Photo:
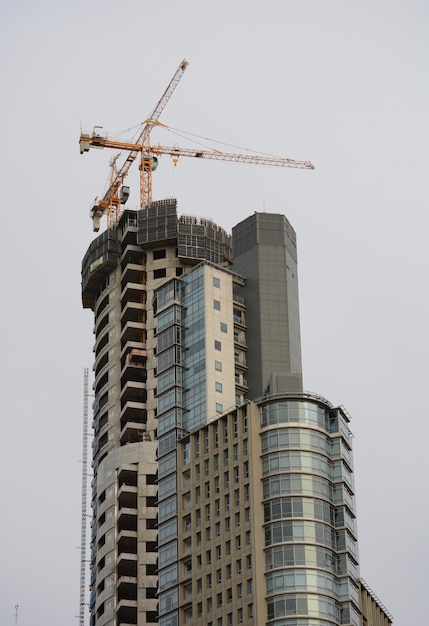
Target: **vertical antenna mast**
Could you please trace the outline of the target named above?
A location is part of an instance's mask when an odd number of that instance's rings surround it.
[[[18,609],[19,605],[17,603],[15,606],[15,626],[17,626],[18,622]]]
[[[84,375],[83,408],[83,428],[82,451],[82,493],[81,516],[81,542],[80,549],[81,553],[80,564],[80,599],[79,622],[79,626],[84,626],[85,616],[85,589],[86,567],[86,541],[87,519],[87,450],[88,428],[88,368],[84,368]]]

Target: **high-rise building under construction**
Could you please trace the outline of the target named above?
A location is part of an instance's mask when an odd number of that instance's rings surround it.
[[[388,626],[392,618],[359,577],[351,437],[348,412],[320,396],[303,390],[302,378],[295,232],[284,216],[257,212],[234,227],[231,236],[210,220],[178,215],[175,199],[150,203],[143,211],[124,211],[116,227],[101,233],[89,247],[82,264],[83,307],[94,310],[94,420],[91,545],[90,626],[235,626],[239,624],[259,626]]]

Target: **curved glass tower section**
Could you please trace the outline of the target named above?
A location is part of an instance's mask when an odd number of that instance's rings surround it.
[[[348,425],[349,418],[341,408],[334,409],[325,399],[297,395],[293,397],[270,398],[260,403],[261,419],[261,437],[267,606],[267,616],[273,626],[295,626],[351,624],[359,626],[358,562],[350,431]]]

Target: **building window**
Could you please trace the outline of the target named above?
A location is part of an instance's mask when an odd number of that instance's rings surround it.
[[[232,576],[232,566],[231,564],[227,564],[226,567],[226,575],[227,579],[230,579]]]
[[[239,456],[238,445],[236,442],[233,447],[233,457],[235,461],[238,460]]]
[[[213,302],[213,305],[215,310],[219,310],[219,312],[221,308],[221,304],[220,301],[219,301],[215,299]]]
[[[215,367],[216,371],[222,371],[222,363],[218,361],[215,361]]]
[[[228,488],[230,484],[229,472],[227,469],[224,474],[224,482],[225,488]]]
[[[229,532],[231,527],[231,522],[230,517],[227,517],[225,520],[225,528],[227,532]]]
[[[241,537],[239,534],[236,538],[236,548],[238,551],[241,547]]]
[[[251,569],[252,565],[252,555],[250,554],[246,556],[246,564],[248,569]]]
[[[249,463],[247,460],[244,464],[244,477],[247,478],[249,477]]]
[[[219,569],[216,571],[217,583],[221,583],[222,581],[222,571],[223,570]]]
[[[215,386],[216,392],[222,392],[222,383],[219,382],[215,382]]]
[[[227,333],[227,324],[222,322],[220,324],[220,328],[221,332]]]
[[[238,435],[238,419],[236,413],[234,416],[234,420],[233,424],[234,428],[234,437],[237,437]]]
[[[220,403],[216,403],[216,412],[218,413],[222,413],[223,411],[223,405]]]
[[[221,532],[221,524],[220,522],[216,522],[215,528],[216,536],[220,536]]]
[[[216,277],[213,277],[213,285],[214,287],[218,287],[219,289],[220,285],[220,279]]]
[[[224,433],[224,440],[226,444],[228,441],[228,421],[227,417],[223,419]]]
[[[215,350],[221,351],[221,342],[217,340],[215,340],[214,343]]]
[[[166,277],[166,269],[164,268],[160,269],[157,269],[153,271],[153,278],[156,279],[162,278]]]
[[[153,259],[156,260],[162,259],[166,258],[166,251],[165,249],[161,249],[159,250],[154,250],[153,255]]]

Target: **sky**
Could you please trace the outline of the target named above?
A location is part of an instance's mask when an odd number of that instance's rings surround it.
[[[0,552],[1,556],[0,621],[3,626],[76,625],[79,611],[83,370],[92,367],[92,312],[81,309],[80,262],[94,236],[88,215],[93,199],[104,192],[113,151],[94,150],[79,156],[78,135],[100,124],[109,135],[135,126],[146,120],[183,57],[190,64],[160,119],[170,127],[229,144],[232,153],[241,148],[314,162],[315,171],[258,167],[181,158],[176,168],[165,155],[154,177],[154,199],[177,196],[180,213],[209,217],[228,230],[256,210],[286,214],[297,232],[304,377],[304,387],[346,407],[352,418],[361,575],[395,617],[395,626],[427,624],[429,542],[427,522],[429,512],[426,443],[429,437],[427,402],[429,337],[428,261],[429,5],[423,0],[244,0],[208,2],[193,0],[149,2],[133,0],[15,1],[0,4],[2,148],[0,155],[3,190],[1,369],[2,397]],[[156,129],[151,136],[154,142],[183,145],[180,136]],[[130,173],[130,209],[139,203],[137,171]]]

